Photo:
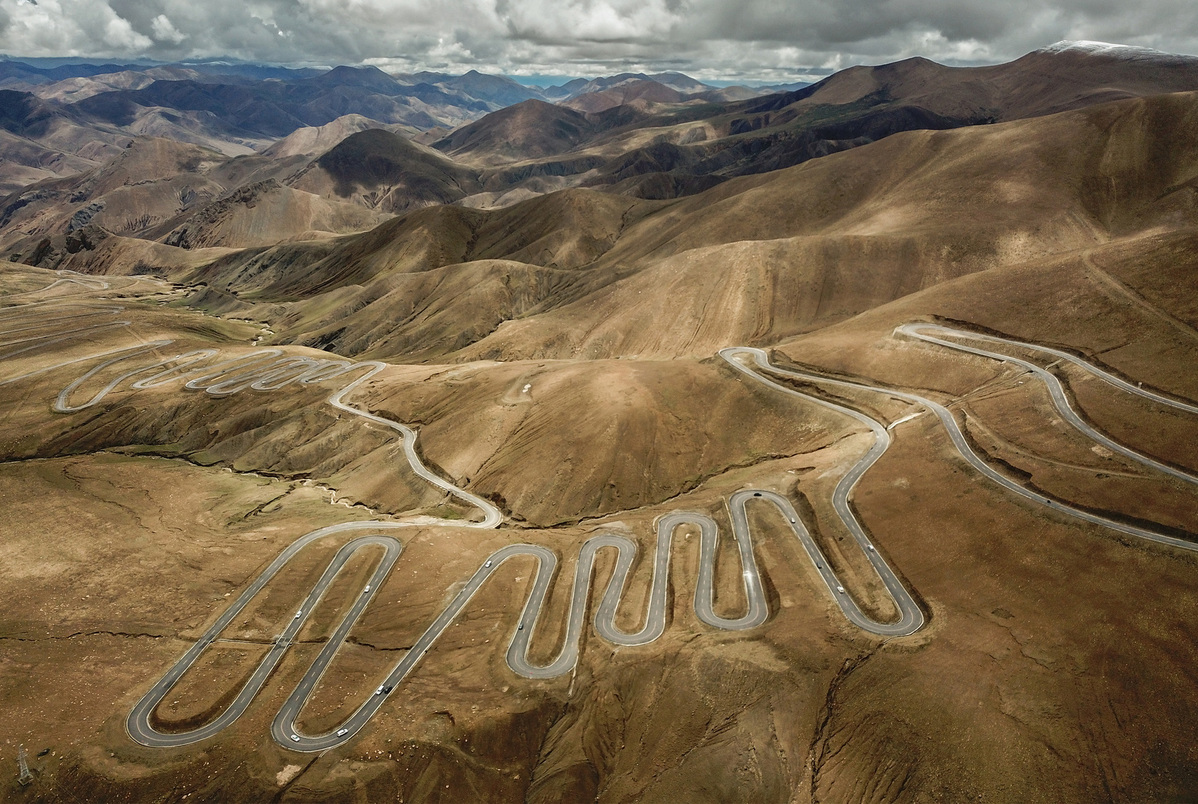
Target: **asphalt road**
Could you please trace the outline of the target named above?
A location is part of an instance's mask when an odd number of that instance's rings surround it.
[[[783,370],[772,365],[763,349],[734,347],[722,350],[718,353],[732,366],[754,380],[782,393],[797,397],[852,418],[867,427],[873,435],[873,444],[841,479],[834,488],[832,501],[834,510],[856,542],[883,584],[899,612],[899,620],[889,623],[878,622],[867,616],[847,592],[840,592],[845,587],[830,568],[826,559],[791,507],[788,516],[792,521],[792,527],[811,558],[835,601],[849,620],[866,631],[885,636],[909,635],[920,629],[925,621],[922,611],[886,561],[873,545],[849,504],[849,496],[862,475],[881,457],[890,445],[890,436],[885,426],[861,412],[797,390],[774,381],[752,369],[741,360],[747,359],[760,368],[780,375],[825,382],[825,377]],[[778,495],[776,504],[790,507],[790,503]]]
[[[304,690],[304,699],[323,674],[347,635],[400,555],[402,544],[394,538],[375,535],[356,538],[343,546],[303,602],[297,614],[274,641],[265,657],[228,707],[215,719],[196,729],[180,732],[162,732],[152,726],[152,714],[178,681],[271,579],[302,549],[316,540],[347,531],[377,529],[384,523],[365,522],[336,525],[310,533],[290,545],[238,597],[206,631],[203,635],[136,704],[126,721],[128,733],[136,742],[153,747],[174,747],[192,744],[212,736],[227,727],[242,715],[276,667],[318,603],[346,562],[359,550],[376,545],[384,548],[384,554],[369,581],[370,590],[359,595],[316,660],[304,676],[297,691]],[[292,744],[288,739],[279,741],[285,745]]]
[[[742,576],[748,605],[745,616],[727,619],[714,613],[712,605],[717,526],[709,517],[689,512],[674,512],[659,519],[650,601],[643,628],[632,634],[618,629],[614,621],[638,549],[635,542],[618,534],[604,533],[587,540],[582,547],[573,580],[565,639],[555,659],[541,666],[529,660],[529,643],[536,631],[557,568],[558,556],[545,546],[513,543],[490,555],[379,684],[375,691],[345,720],[322,735],[301,733],[295,724],[305,704],[363,610],[398,558],[401,544],[388,536],[361,537],[345,545],[338,553],[263,661],[220,717],[202,727],[184,732],[160,732],[152,726],[151,715],[177,682],[253,598],[300,550],[316,541],[345,531],[403,526],[399,523],[364,522],[333,526],[310,533],[291,545],[250,585],[139,702],[128,718],[127,729],[135,741],[155,748],[188,745],[211,737],[241,716],[275,668],[338,571],[356,550],[378,543],[388,550],[369,582],[371,591],[360,596],[274,719],[270,732],[279,744],[300,752],[319,752],[351,740],[374,715],[467,606],[482,585],[510,559],[531,556],[537,565],[526,601],[507,651],[507,663],[516,674],[533,679],[556,678],[572,670],[577,662],[597,552],[606,548],[617,550],[616,567],[594,615],[596,632],[615,644],[630,646],[649,644],[663,634],[667,617],[670,550],[673,533],[686,523],[698,526],[701,534],[699,579],[694,608],[702,621],[727,631],[758,627],[768,616],[768,605],[753,554],[744,507],[753,498],[762,497],[797,519],[786,499],[771,492],[747,490],[734,495],[731,505],[742,566]]]
[[[762,489],[744,489],[727,502],[747,606],[742,616],[725,617],[714,610],[715,563],[719,529],[712,518],[696,512],[676,511],[659,518],[648,603],[642,626],[628,633],[615,622],[639,547],[620,533],[600,533],[582,544],[571,587],[565,637],[557,655],[545,665],[532,662],[528,652],[558,567],[558,555],[542,545],[515,544],[502,547],[486,560],[380,682],[378,689],[336,728],[319,735],[301,734],[295,721],[349,633],[400,556],[402,543],[378,533],[357,537],[343,546],[223,714],[201,727],[180,733],[155,730],[151,715],[179,680],[249,603],[297,553],[317,541],[347,533],[392,530],[425,522],[351,522],[307,533],[282,552],[139,701],[126,721],[131,737],[144,745],[162,747],[189,745],[211,737],[241,717],[267,681],[345,563],[360,550],[375,549],[383,553],[369,581],[275,717],[270,731],[280,745],[302,752],[321,752],[352,739],[449,628],[485,582],[511,558],[530,557],[537,567],[506,656],[510,669],[524,678],[556,678],[576,667],[598,553],[608,549],[616,551],[615,568],[595,608],[593,626],[600,637],[616,645],[633,646],[649,644],[663,635],[668,618],[671,544],[678,527],[693,526],[700,532],[700,556],[693,607],[699,620],[720,630],[748,630],[763,624],[770,614],[748,526],[748,504],[770,506],[784,518],[812,560],[830,595],[848,620],[870,633],[897,637],[915,632],[924,624],[923,612],[868,538],[847,501],[855,485],[891,443],[887,427],[859,411],[796,390],[770,379],[764,372],[830,385],[883,393],[921,405],[935,414],[964,458],[985,475],[1015,493],[1055,510],[1132,535],[1194,551],[1198,545],[1089,514],[1031,491],[993,470],[973,452],[950,411],[919,395],[772,366],[762,349],[736,348],[721,351],[722,358],[757,382],[851,417],[871,431],[874,442],[834,488],[832,506],[887,589],[900,615],[895,622],[877,622],[860,611],[785,495]],[[475,521],[433,520],[436,525],[493,529],[502,523],[502,514],[486,500],[427,470],[415,450],[415,430],[350,405],[344,400],[387,367],[384,363],[290,355],[279,349],[260,349],[220,361],[218,349],[193,350],[131,367],[81,403],[72,400],[81,388],[102,372],[170,345],[166,339],[72,359],[1,381],[2,385],[73,364],[100,361],[65,387],[54,402],[56,411],[72,412],[90,408],[126,382],[135,391],[182,380],[186,388],[222,397],[244,391],[274,392],[293,384],[305,385],[358,375],[326,398],[332,407],[399,434],[408,464],[417,475],[481,513]],[[0,343],[17,348],[0,359],[127,322],[92,323],[86,319],[120,312],[120,308],[90,308],[49,318],[41,317],[41,302],[0,309]],[[935,337],[980,337],[931,325],[908,325],[899,332],[922,340],[1019,365],[1045,382],[1063,415],[1081,431],[1121,453],[1192,483],[1194,477],[1112,442],[1076,416],[1056,378],[1026,361]],[[1004,342],[1074,362],[1124,390],[1194,413],[1198,407],[1143,390],[1062,352],[1013,341]],[[1004,340],[983,335],[980,340],[1000,343]]]
[[[721,355],[741,371],[770,386],[811,400],[830,408],[839,409],[870,427],[875,435],[875,443],[869,452],[840,483],[834,493],[834,502],[841,517],[853,515],[846,503],[851,486],[885,450],[889,443],[889,436],[881,425],[857,412],[778,384],[738,363],[734,358],[741,355],[752,357],[757,366],[776,375],[817,382],[823,385],[880,393],[919,405],[932,412],[945,428],[954,446],[965,460],[983,475],[1019,496],[1057,512],[1137,538],[1192,552],[1198,552],[1198,544],[1166,534],[1128,524],[1092,513],[1031,490],[995,470],[973,450],[952,413],[944,406],[923,396],[869,384],[836,379],[801,371],[782,369],[771,364],[764,351],[756,349],[722,350]],[[1104,445],[1115,443],[1082,421],[1070,407],[1058,380],[1046,371],[1024,361],[919,334],[919,329],[929,325],[908,325],[915,328],[903,333],[956,349],[1015,363],[1045,382],[1054,399],[1064,408],[1062,414],[1081,431]],[[1172,469],[1167,474],[1187,481],[1191,476],[1118,444],[1119,453],[1152,468]],[[1145,391],[1139,395],[1162,400],[1168,399]],[[855,518],[845,520],[850,529],[854,529]],[[1094,368],[1074,357],[1075,362],[1085,368]],[[960,337],[973,337],[972,333],[959,332]],[[1012,341],[1012,345],[1039,348]],[[1004,341],[987,335],[989,341]],[[1111,383],[1119,387],[1126,384]]]
[[[694,606],[701,620],[726,631],[758,627],[768,617],[768,605],[753,554],[744,508],[748,501],[759,496],[798,520],[786,499],[771,492],[747,490],[733,496],[734,530],[740,552],[748,612],[741,618],[724,618],[714,613],[712,605],[717,526],[708,516],[679,511],[660,518],[649,605],[643,628],[632,634],[620,630],[614,622],[638,548],[634,541],[610,532],[590,538],[582,547],[573,580],[565,639],[557,656],[546,665],[534,664],[529,658],[529,643],[535,633],[559,562],[553,550],[535,544],[512,544],[490,555],[379,684],[376,690],[345,720],[324,734],[308,735],[297,729],[296,719],[359,616],[390,571],[403,548],[396,539],[377,535],[357,538],[341,548],[283,632],[227,709],[216,720],[187,732],[162,732],[153,727],[151,716],[177,682],[268,582],[301,550],[317,540],[348,531],[403,526],[399,523],[358,522],[322,528],[296,541],[274,560],[137,704],[126,722],[129,733],[136,742],[155,747],[175,747],[195,743],[213,736],[241,716],[267,680],[343,565],[356,551],[370,545],[382,545],[386,552],[369,581],[370,591],[360,595],[273,720],[271,732],[278,743],[297,752],[322,752],[352,739],[448,629],[486,581],[510,559],[527,556],[536,560],[536,569],[525,604],[507,651],[507,663],[516,674],[533,679],[556,678],[572,670],[577,662],[597,552],[608,547],[617,551],[616,567],[595,613],[595,631],[616,645],[644,645],[663,635],[667,616],[670,549],[674,531],[686,524],[698,525],[701,534],[699,579]]]
[[[1118,389],[1182,411],[1198,414],[1198,405],[1171,398],[1130,383],[1064,351],[1013,340],[959,330],[937,325],[916,323],[901,326],[895,332],[923,341],[1017,366],[1031,373],[1046,386],[1055,408],[1070,425],[1097,443],[1134,461],[1185,482],[1198,484],[1198,476],[1162,462],[1124,446],[1093,427],[1074,410],[1060,381],[1054,374],[1035,364],[1013,356],[943,339],[927,333],[1020,347],[1066,361],[1094,375]]]
[[[91,361],[93,365],[61,390],[53,409],[67,414],[92,407],[123,385],[138,391],[181,381],[185,388],[223,397],[244,391],[275,392],[293,384],[305,385],[358,375],[326,398],[333,407],[400,434],[408,464],[418,476],[481,512],[475,521],[353,522],[316,530],[292,543],[246,588],[136,705],[126,721],[130,736],[144,745],[166,748],[193,744],[213,736],[241,717],[274,671],[345,562],[359,550],[375,547],[384,551],[366,590],[359,595],[278,713],[271,727],[273,738],[288,749],[319,752],[352,739],[456,619],[482,585],[510,558],[532,557],[538,565],[522,613],[507,650],[507,662],[515,673],[530,678],[557,678],[576,666],[597,556],[604,549],[616,550],[615,569],[595,609],[594,627],[599,636],[616,645],[635,646],[651,643],[663,634],[668,617],[671,544],[678,527],[696,526],[701,538],[694,607],[698,619],[716,629],[741,630],[758,627],[769,617],[768,604],[754,554],[746,507],[750,502],[773,507],[789,524],[813,560],[830,594],[851,621],[870,632],[886,635],[908,634],[922,626],[922,614],[879,555],[867,553],[904,615],[897,623],[876,623],[865,616],[846,593],[788,500],[773,491],[748,489],[732,495],[727,505],[737,547],[747,608],[742,616],[722,616],[713,608],[718,527],[708,515],[677,510],[659,519],[647,610],[640,629],[626,633],[615,624],[638,548],[634,541],[617,533],[600,533],[584,543],[575,569],[564,641],[556,657],[543,666],[529,659],[529,648],[557,569],[558,556],[546,547],[530,544],[510,544],[490,556],[379,684],[380,692],[369,696],[344,722],[323,735],[301,734],[296,727],[297,718],[347,636],[400,555],[401,542],[376,533],[345,543],[229,706],[214,721],[185,732],[161,732],[154,727],[151,715],[181,678],[259,592],[301,550],[319,540],[350,532],[379,531],[428,524],[492,529],[502,523],[502,514],[488,501],[458,487],[424,467],[415,449],[416,432],[404,425],[349,405],[345,399],[386,368],[384,363],[298,356],[274,348],[259,349],[222,360],[217,349],[200,349],[162,357],[161,350],[173,341],[158,340],[57,363],[1,382],[11,382],[62,367]],[[60,328],[38,335],[31,345],[46,345],[89,334],[94,328],[88,317],[120,310],[83,310],[28,324],[14,312],[15,326],[0,335],[26,335],[52,323]],[[129,367],[83,401],[73,399],[90,381],[122,365]],[[126,322],[108,322],[105,326],[124,326]]]

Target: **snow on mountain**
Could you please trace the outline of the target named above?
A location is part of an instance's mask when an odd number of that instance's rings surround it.
[[[1069,52],[1103,56],[1131,61],[1184,62],[1198,61],[1198,57],[1169,53],[1145,47],[1085,40],[1074,41],[1070,40],[1063,40],[1040,49],[1040,52],[1051,53],[1062,53]]]

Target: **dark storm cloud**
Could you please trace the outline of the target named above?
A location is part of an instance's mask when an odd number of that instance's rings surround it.
[[[1104,0],[863,0],[407,0],[37,0],[0,0],[0,50],[12,56],[65,56],[175,60],[224,57],[276,63],[325,65],[371,63],[396,70],[473,68],[506,73],[594,74],[626,69],[680,69],[705,78],[778,79],[861,63],[878,63],[918,54],[953,64],[1003,61],[1061,39],[1092,39],[1147,46],[1175,52],[1198,53],[1198,4],[1190,0],[1148,0],[1134,4]]]

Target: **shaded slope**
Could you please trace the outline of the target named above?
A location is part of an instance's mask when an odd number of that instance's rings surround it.
[[[475,337],[454,358],[491,359],[706,355],[729,344],[761,344],[815,329],[959,276],[1079,249],[1151,228],[1192,226],[1197,198],[1198,148],[1189,133],[1198,121],[1198,93],[1181,94],[1105,105],[1067,114],[948,132],[912,132],[776,173],[732,180],[704,193],[673,203],[637,202],[602,193],[572,189],[489,212],[446,207],[417,210],[365,234],[320,246],[288,246],[233,255],[188,278],[250,301],[294,302],[297,317],[278,334],[338,351],[399,357],[409,347],[422,357],[449,353]],[[445,289],[465,287],[450,275],[473,276],[475,260],[503,260],[578,273],[544,285],[515,305],[496,294],[483,303],[467,292],[456,305]],[[388,276],[444,268],[446,278],[393,284]],[[437,309],[437,323],[414,313],[431,307]],[[336,299],[308,298],[337,290]],[[383,335],[390,320],[396,337]]]
[[[352,198],[366,206],[386,212],[399,212],[416,207],[451,203],[480,189],[476,173],[455,163],[433,150],[416,144],[397,134],[377,128],[351,134],[319,158],[303,173],[288,182],[293,186],[321,194],[333,194],[340,198]]]
[[[358,114],[348,114],[324,125],[298,129],[260,152],[262,156],[276,158],[304,155],[316,157],[335,147],[350,135],[370,129],[387,129],[395,132],[394,128]]]
[[[574,273],[512,261],[484,259],[417,272],[389,274],[360,287],[347,287],[326,294],[316,302],[294,304],[292,311],[271,324],[285,333],[288,342],[364,357],[395,358],[416,361],[432,359],[463,348],[493,332],[501,322],[521,316],[567,289],[576,280]]]
[[[43,237],[65,234],[88,224],[99,225],[117,234],[140,235],[185,211],[219,196],[224,188],[204,176],[204,170],[224,160],[222,155],[196,146],[163,139],[136,139],[115,158],[102,166],[70,178],[44,182],[21,190],[0,201],[0,242],[7,248],[18,247],[24,251]]]
[[[391,267],[358,286],[346,286],[312,301],[300,301],[275,325],[288,341],[348,354],[385,358],[431,359],[457,351],[491,334],[504,322],[557,306],[583,294],[591,279],[584,269],[615,243],[625,218],[642,213],[623,198],[573,191],[542,198],[496,213],[457,220],[473,227],[470,241],[461,249],[461,264],[413,263],[412,257],[432,258],[431,252],[402,254]],[[335,252],[323,264],[332,265],[338,256]],[[452,260],[447,252],[439,253],[441,260]]]
[[[42,240],[63,237],[85,226],[99,226],[115,234],[158,240],[182,247],[228,246],[233,247],[266,246],[307,234],[359,232],[380,224],[388,215],[332,198],[325,198],[280,185],[276,177],[293,174],[306,159],[301,156],[274,160],[258,156],[227,160],[220,153],[158,137],[135,140],[112,161],[70,178],[44,182],[24,189],[0,201],[0,246],[31,264],[41,264]]]
[[[373,67],[338,67],[318,75],[285,76],[282,80],[262,81],[222,78],[158,80],[142,88],[101,92],[64,107],[83,119],[115,126],[128,126],[148,109],[165,109],[209,115],[216,129],[232,137],[281,138],[304,126],[321,126],[349,113],[358,114],[387,123],[403,123],[423,130],[439,125],[458,125],[486,114],[491,106],[462,94],[452,94],[427,84],[406,85]]]
[[[687,95],[683,92],[653,80],[632,80],[609,88],[578,95],[560,105],[586,113],[596,113],[622,105],[638,105],[642,108],[651,108],[653,104],[668,104],[679,103],[687,99]]]

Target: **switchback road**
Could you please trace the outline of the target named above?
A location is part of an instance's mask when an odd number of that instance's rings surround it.
[[[547,547],[524,543],[507,545],[491,554],[354,712],[325,734],[304,734],[296,726],[303,709],[350,632],[402,554],[402,542],[384,532],[420,525],[491,529],[503,524],[501,512],[486,499],[462,489],[423,466],[415,448],[416,432],[405,425],[352,406],[346,399],[387,368],[385,363],[297,355],[278,348],[258,349],[221,360],[219,349],[196,349],[162,357],[168,338],[69,359],[0,381],[0,386],[89,361],[93,365],[61,389],[53,409],[66,414],[93,407],[123,386],[134,392],[180,382],[187,389],[221,397],[248,391],[274,393],[287,387],[350,379],[325,399],[333,408],[398,433],[409,468],[423,479],[479,512],[472,521],[446,520],[350,522],[315,530],[295,541],[273,560],[138,702],[126,721],[130,736],[146,746],[184,746],[207,739],[233,723],[248,709],[344,566],[358,551],[376,551],[380,556],[370,578],[275,717],[270,731],[279,744],[298,751],[319,752],[344,743],[362,729],[462,612],[482,586],[511,559],[532,558],[537,565],[505,657],[510,668],[522,677],[543,679],[559,677],[576,667],[598,556],[607,549],[616,553],[612,575],[594,607],[593,628],[602,639],[619,646],[649,645],[663,634],[668,618],[671,546],[679,528],[697,529],[700,539],[693,608],[699,621],[720,630],[747,630],[765,623],[770,613],[749,530],[748,505],[759,505],[785,521],[814,564],[827,592],[848,620],[869,633],[890,637],[912,634],[924,625],[924,612],[871,542],[848,501],[854,486],[890,445],[888,427],[859,411],[795,389],[769,375],[886,394],[924,406],[940,419],[955,447],[979,472],[1023,497],[1060,512],[1132,535],[1192,551],[1198,545],[1081,511],[1030,490],[995,471],[972,450],[951,413],[936,402],[911,393],[774,366],[760,349],[730,348],[719,353],[734,368],[769,388],[849,416],[871,432],[874,441],[833,490],[833,507],[890,596],[899,614],[893,622],[879,622],[866,615],[839,579],[787,496],[765,489],[743,489],[728,498],[728,515],[737,548],[746,611],[738,617],[715,612],[714,600],[718,528],[713,518],[699,512],[675,511],[658,518],[647,609],[638,629],[626,632],[616,624],[638,550],[636,542],[619,533],[601,531],[582,543],[570,588],[564,640],[554,658],[541,665],[530,660],[530,642],[541,628],[544,607],[557,574],[558,555]],[[270,646],[266,655],[219,717],[195,729],[173,733],[154,727],[154,712],[187,671],[286,564],[310,544],[356,534],[336,551],[323,575]],[[101,316],[121,313],[118,307],[63,307],[47,317],[42,302],[0,309],[0,347],[11,349],[1,359],[128,325],[125,321],[96,321]],[[1022,366],[1044,381],[1054,398],[1071,410],[1056,378],[1024,360],[943,339],[979,336],[927,325],[908,325],[900,334]],[[1194,413],[1198,408],[1105,376],[1115,386]],[[1192,483],[1189,474],[1118,445],[1120,453]],[[1069,354],[985,335],[983,340],[1043,351],[1102,373]],[[1081,430],[1105,445],[1109,439],[1079,419]],[[83,390],[113,373],[116,377],[90,393]]]

